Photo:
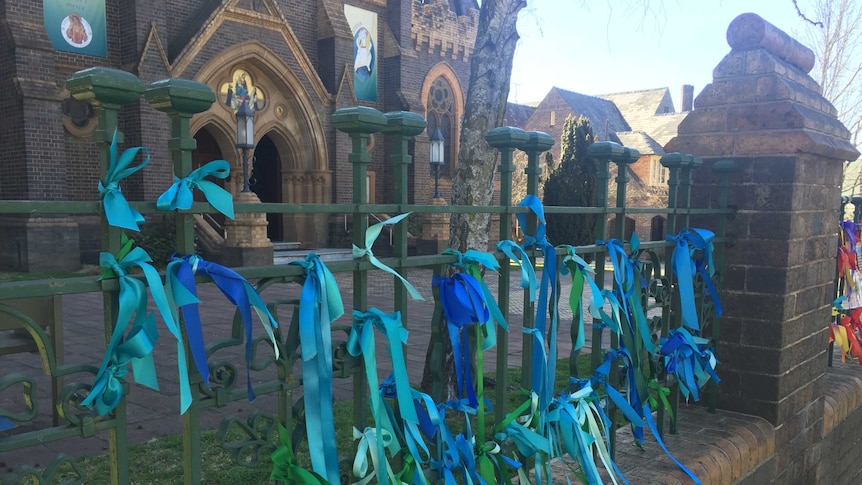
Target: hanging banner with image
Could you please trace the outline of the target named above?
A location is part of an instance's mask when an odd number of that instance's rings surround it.
[[[354,94],[358,100],[377,102],[377,95],[378,62],[377,41],[377,13],[348,5],[344,5],[344,12],[354,38],[353,48],[354,52]]]
[[[107,40],[105,0],[43,0],[44,18],[44,25],[53,47],[57,50],[107,58]]]

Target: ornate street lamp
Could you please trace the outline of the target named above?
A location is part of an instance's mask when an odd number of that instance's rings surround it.
[[[435,183],[434,198],[440,198],[441,196],[439,189],[439,180],[441,168],[445,163],[445,158],[444,154],[445,148],[445,140],[442,133],[439,128],[435,128],[434,132],[430,135],[430,155],[429,160],[434,176]]]
[[[243,100],[236,113],[236,147],[242,150],[243,182],[243,186],[242,193],[250,192],[248,166],[248,150],[254,149],[254,129],[253,125],[254,119],[254,113],[250,108],[247,101]]]

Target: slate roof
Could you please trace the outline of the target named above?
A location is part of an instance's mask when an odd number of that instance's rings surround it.
[[[616,132],[632,130],[621,112],[613,102],[602,98],[573,92],[553,87],[572,109],[576,115],[580,115],[589,119],[594,132],[600,140],[608,140]]]
[[[504,126],[524,127],[528,119],[532,115],[536,108],[531,106],[513,103],[507,103],[504,119]]]
[[[641,155],[646,155],[650,154],[657,155],[664,155],[665,153],[662,145],[660,144],[646,133],[641,131],[629,131],[627,132],[617,132],[616,134],[620,142],[624,146],[631,147],[637,149]]]
[[[676,113],[671,97],[669,88],[660,88],[600,95],[600,97],[612,101],[618,108],[623,115],[633,131],[640,131],[646,133],[662,147],[671,139],[677,135],[678,126],[688,113]]]
[[[653,139],[663,147],[673,138],[677,136],[679,124],[690,112],[678,113],[665,114],[654,116],[644,128],[644,131],[649,133]]]

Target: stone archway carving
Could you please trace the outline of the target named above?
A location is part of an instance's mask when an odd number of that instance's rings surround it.
[[[196,80],[209,86],[221,98],[221,87],[232,80],[234,71],[243,70],[267,93],[265,107],[255,115],[255,142],[268,135],[276,146],[279,156],[282,197],[282,202],[297,203],[331,203],[332,181],[324,129],[316,106],[297,75],[273,52],[258,42],[251,41],[227,49],[204,66],[195,76]],[[191,130],[193,134],[205,126],[212,127],[226,160],[232,163],[232,173],[241,174],[241,156],[234,143],[235,119],[233,110],[225,104],[225,99],[218,99],[210,109],[192,119]],[[328,240],[326,216],[284,215],[285,239],[297,241],[308,247],[324,246]],[[235,195],[240,191],[241,177],[232,177],[231,190]]]

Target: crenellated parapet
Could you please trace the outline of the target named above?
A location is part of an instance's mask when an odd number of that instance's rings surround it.
[[[476,36],[479,16],[477,10],[469,9],[465,15],[458,15],[451,10],[447,0],[434,0],[430,3],[424,5],[422,0],[414,0],[413,4],[411,37],[416,51],[425,50],[429,53],[438,53],[444,57],[467,62],[472,54]]]

